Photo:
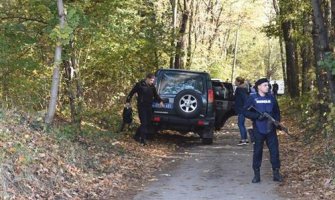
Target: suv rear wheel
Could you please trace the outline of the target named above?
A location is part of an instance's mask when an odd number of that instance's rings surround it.
[[[183,90],[176,95],[174,103],[175,107],[175,111],[181,116],[187,118],[193,118],[198,116],[202,108],[202,100],[200,94],[193,90],[187,89],[185,90]]]

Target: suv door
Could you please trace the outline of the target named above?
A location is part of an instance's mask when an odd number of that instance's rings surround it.
[[[234,92],[232,84],[227,82],[222,82],[217,80],[213,80],[212,82],[214,93],[215,100],[214,102],[215,108],[215,112],[216,116],[215,117],[215,129],[218,130],[222,128],[228,118],[234,115],[236,115],[234,108],[234,103],[235,105],[234,98]]]

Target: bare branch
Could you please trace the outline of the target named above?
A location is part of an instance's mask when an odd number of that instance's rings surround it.
[[[1,20],[16,19],[28,21],[32,21],[37,22],[44,24],[47,24],[47,22],[43,21],[44,20],[34,18],[30,18],[19,16],[7,16],[5,17],[0,17],[0,21]]]

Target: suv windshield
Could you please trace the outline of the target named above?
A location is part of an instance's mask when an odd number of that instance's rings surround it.
[[[191,89],[201,93],[203,92],[204,87],[203,82],[204,84],[204,77],[199,74],[174,72],[168,72],[164,73],[160,81],[159,94],[170,94],[174,95],[185,89]]]

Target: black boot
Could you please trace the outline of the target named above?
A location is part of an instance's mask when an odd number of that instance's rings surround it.
[[[260,181],[260,169],[258,168],[259,169],[254,169],[254,178],[252,179],[252,183],[259,183]]]
[[[140,142],[140,137],[136,135],[134,135],[133,138],[135,141]]]
[[[279,168],[275,168],[277,169],[273,169],[273,181],[282,182],[283,180],[283,179],[279,171]]]
[[[140,142],[142,146],[146,146],[147,144],[145,139],[141,138]]]

